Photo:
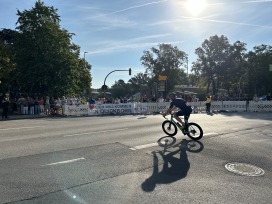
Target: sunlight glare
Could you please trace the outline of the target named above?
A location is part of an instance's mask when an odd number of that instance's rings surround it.
[[[187,6],[186,4],[187,9],[192,15],[196,16],[200,13],[205,9],[207,5],[207,1],[205,0],[187,0]]]

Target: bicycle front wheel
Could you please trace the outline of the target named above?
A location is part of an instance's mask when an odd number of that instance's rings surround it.
[[[188,131],[187,136],[193,140],[200,140],[203,136],[203,131],[201,127],[199,125],[195,123],[189,123],[188,126]]]
[[[176,125],[172,122],[168,120],[164,121],[162,124],[162,128],[165,134],[166,134],[170,136],[175,136],[177,133],[177,129]]]

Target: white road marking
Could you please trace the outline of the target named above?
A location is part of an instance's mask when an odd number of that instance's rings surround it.
[[[45,165],[41,165],[44,166],[49,166],[61,164],[65,164],[75,162],[81,160],[85,160],[85,158],[81,157],[83,158],[80,158],[69,160],[59,162],[47,164]]]
[[[30,129],[43,127],[45,126],[33,126],[31,127],[22,127],[14,128],[10,128],[0,129],[1,131],[4,130],[11,130],[24,129]]]
[[[64,137],[69,137],[81,135],[93,134],[100,133],[105,133],[109,132],[120,131],[130,129],[128,128],[125,128],[121,129],[115,129],[111,130],[97,131],[93,132],[81,133],[68,135],[64,135]]]
[[[129,148],[132,150],[136,150],[143,149],[151,147],[158,146],[158,143],[149,143],[151,144],[147,144],[133,147],[134,148]]]
[[[138,150],[147,148],[152,147],[158,146],[158,143],[149,143],[151,144],[147,144],[136,146],[128,149],[134,150]],[[212,135],[216,135],[219,133],[207,133],[202,136]],[[180,138],[184,136],[181,135],[177,135],[179,136],[175,136],[175,138]],[[168,141],[164,141],[165,143]]]
[[[214,135],[217,135],[219,133],[206,133],[202,136]]]

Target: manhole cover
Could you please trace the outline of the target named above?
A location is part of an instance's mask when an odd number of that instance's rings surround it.
[[[229,171],[240,175],[249,176],[260,176],[265,174],[264,170],[260,168],[253,165],[243,163],[239,163],[234,162],[230,163],[227,163],[225,166],[225,168]]]

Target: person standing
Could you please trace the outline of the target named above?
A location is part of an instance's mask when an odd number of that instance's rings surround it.
[[[210,114],[211,100],[211,96],[208,95],[206,99],[206,113]]]
[[[45,110],[44,105],[44,100],[42,96],[39,101],[40,111],[40,113],[44,113],[44,108]]]
[[[267,101],[271,101],[271,93],[268,93],[266,97]]]
[[[49,96],[46,96],[45,103],[45,114],[48,115],[49,115],[50,111],[50,107]]]
[[[2,116],[3,120],[5,117],[7,120],[8,116],[8,111],[9,105],[9,101],[8,97],[5,96],[7,95],[3,95],[2,101],[2,105],[3,111]]]

